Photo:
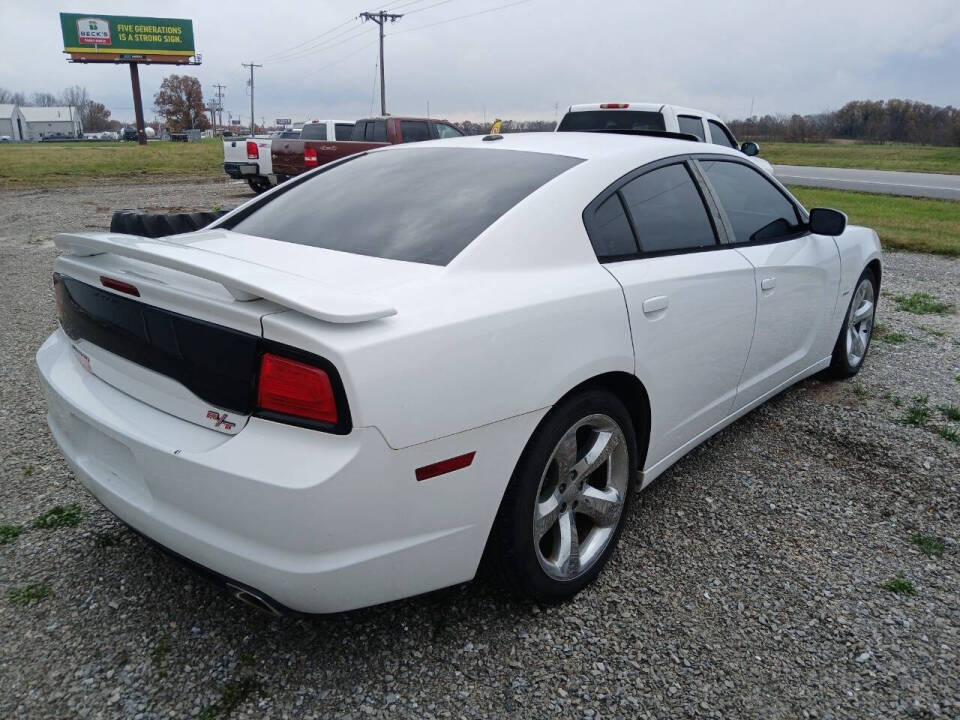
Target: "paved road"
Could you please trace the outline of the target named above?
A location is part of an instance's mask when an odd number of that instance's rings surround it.
[[[960,175],[832,168],[805,166],[775,165],[774,169],[778,179],[785,184],[830,188],[887,194],[960,200]]]

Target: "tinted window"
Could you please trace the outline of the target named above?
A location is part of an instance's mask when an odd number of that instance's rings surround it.
[[[679,132],[694,135],[702,141],[706,141],[701,118],[697,117],[688,116],[678,115]]]
[[[446,265],[487,227],[538,187],[580,162],[579,158],[521,151],[426,147],[362,154],[283,189],[252,210],[251,214],[230,225],[234,231],[288,242],[378,257],[442,265]]]
[[[372,138],[374,142],[387,142],[386,120],[378,120],[373,123],[373,136]],[[369,124],[368,129],[369,131]]]
[[[354,125],[346,123],[337,123],[335,126],[335,134],[336,140],[351,140]]]
[[[360,121],[355,124],[351,133],[350,140],[355,141],[363,141],[365,137],[365,129],[367,125],[367,121]]]
[[[598,258],[607,258],[633,254],[637,252],[637,247],[634,235],[624,211],[622,202],[619,194],[614,194],[600,205],[595,211],[590,232],[590,238]]]
[[[402,139],[404,143],[425,141],[430,139],[428,124],[424,121],[401,121],[401,127]]]
[[[302,140],[327,140],[327,128],[325,123],[311,123],[303,126],[300,136]]]
[[[737,148],[736,144],[724,126],[717,122],[712,120],[707,120],[710,128],[712,143],[733,148]]]
[[[666,129],[662,114],[658,112],[620,110],[597,110],[595,111],[571,112],[566,114],[559,124],[558,131],[610,130],[621,129],[636,130],[651,130],[662,131]]]
[[[757,171],[739,163],[720,161],[702,161],[701,166],[717,193],[720,201],[733,228],[737,243],[769,240],[798,232],[800,223],[794,206],[778,189]]]
[[[374,139],[374,131],[375,123],[372,121],[368,121],[366,125],[364,133],[363,138],[366,142],[372,142]]]
[[[699,192],[685,166],[680,163],[651,171],[626,184],[621,191],[637,233],[640,247],[643,252],[659,252],[694,248],[716,245],[716,239],[711,222]]]
[[[455,128],[449,125],[441,123],[436,123],[435,125],[439,139],[461,137],[462,133]]]

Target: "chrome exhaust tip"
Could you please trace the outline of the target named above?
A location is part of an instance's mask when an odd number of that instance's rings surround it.
[[[281,617],[283,613],[270,602],[261,596],[250,590],[245,588],[241,588],[228,583],[227,586],[230,590],[232,595],[238,600],[256,609],[276,617]]]

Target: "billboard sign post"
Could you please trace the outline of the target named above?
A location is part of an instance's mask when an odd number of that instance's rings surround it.
[[[184,19],[59,13],[65,53],[69,55],[69,63],[129,63],[138,137],[141,146],[146,144],[138,68],[139,64],[199,65],[202,59],[195,51],[192,20]]]

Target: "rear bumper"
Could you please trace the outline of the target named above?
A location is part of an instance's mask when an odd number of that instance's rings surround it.
[[[502,494],[517,459],[507,448],[517,446],[516,437],[528,437],[543,413],[539,411],[402,450],[391,449],[376,428],[355,428],[349,435],[339,436],[253,418],[239,434],[230,436],[175,418],[113,388],[81,367],[65,333],[58,330],[39,348],[37,361],[48,406],[48,425],[65,458],[85,487],[108,509],[131,527],[174,553],[242,587],[254,589],[290,611],[302,613],[330,613],[376,604],[466,581],[474,576]],[[415,481],[414,468],[471,451],[478,453],[472,466],[425,482]]]
[[[255,163],[229,162],[224,162],[223,167],[226,174],[232,178],[237,179],[245,179],[259,175],[259,165]]]

